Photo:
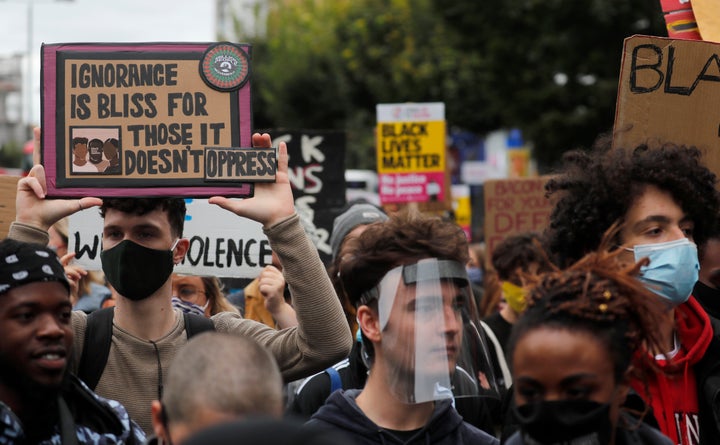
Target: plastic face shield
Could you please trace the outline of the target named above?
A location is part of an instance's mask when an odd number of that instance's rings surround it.
[[[363,305],[377,299],[379,324],[382,332],[381,341],[375,345],[376,357],[382,353],[383,367],[376,362],[371,372],[383,372],[390,391],[398,400],[409,404],[420,403],[448,398],[499,396],[492,365],[484,337],[478,331],[477,314],[464,265],[454,261],[431,258],[421,260],[415,264],[400,266],[389,271],[375,288],[363,295]]]

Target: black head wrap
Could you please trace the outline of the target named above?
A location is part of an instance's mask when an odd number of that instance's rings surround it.
[[[44,245],[27,243],[11,239],[0,240],[0,296],[14,288],[36,282],[44,282],[57,281],[64,285],[69,291],[70,287],[63,267],[54,251]]]

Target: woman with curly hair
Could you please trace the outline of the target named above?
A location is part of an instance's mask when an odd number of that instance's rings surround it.
[[[534,282],[526,299],[528,307],[514,327],[509,351],[514,377],[514,415],[521,428],[505,442],[509,445],[540,444],[671,444],[670,440],[657,430],[634,418],[622,409],[632,381],[641,381],[643,374],[658,372],[655,362],[647,351],[661,351],[661,336],[657,326],[664,314],[659,297],[644,287],[635,277],[647,258],[636,264],[622,265],[617,261],[618,251],[610,254],[603,252],[590,254],[568,269],[531,277]]]
[[[546,184],[547,193],[555,205],[551,214],[548,234],[550,250],[559,266],[567,266],[598,247],[605,232],[615,223],[621,226],[612,239],[611,248],[620,250],[619,256],[626,262],[649,258],[649,263],[641,268],[639,278],[647,288],[664,298],[659,303],[665,312],[657,327],[661,337],[661,348],[655,363],[666,372],[651,375],[645,388],[637,388],[642,400],[653,408],[653,418],[663,433],[679,444],[720,444],[720,359],[720,332],[691,293],[698,278],[699,265],[696,244],[702,244],[715,230],[720,212],[720,197],[716,189],[717,177],[701,163],[701,153],[696,147],[668,144],[641,145],[631,150],[622,149],[604,150],[600,147],[591,152],[574,151],[565,155],[563,171]]]
[[[717,177],[701,163],[701,152],[697,148],[667,143],[658,146],[642,145],[630,150],[620,148],[611,150],[604,144],[609,141],[602,140],[593,151],[572,151],[565,154],[561,171],[546,183],[546,194],[555,204],[550,218],[549,247],[558,260],[554,263],[566,267],[597,248],[604,233],[614,222],[627,220],[630,211],[650,189],[658,190],[669,197],[672,202],[679,207],[686,222],[682,230],[690,234],[697,244],[701,245],[711,234],[720,214],[720,202],[716,188]]]

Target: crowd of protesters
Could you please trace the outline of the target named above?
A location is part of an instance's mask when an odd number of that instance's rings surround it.
[[[720,444],[720,323],[715,319],[720,309],[720,196],[715,175],[703,165],[699,149],[670,143],[611,149],[602,137],[592,150],[568,152],[545,188],[554,205],[546,231],[509,237],[491,252],[469,245],[464,232],[451,220],[410,209],[389,213],[368,203],[351,204],[336,217],[331,238],[332,260],[325,266],[294,210],[285,143],[279,143],[276,183],[256,183],[253,197],[238,201],[216,196],[208,201],[238,216],[260,222],[273,251],[273,262],[246,289],[243,307],[229,302],[218,278],[173,274],[190,246],[183,234],[185,200],[178,198],[47,199],[44,168],[38,164],[18,182],[15,220],[0,247],[0,407],[1,443],[235,443],[242,434],[248,443],[471,444]],[[73,264],[67,249],[67,215],[97,206],[103,218],[102,280]],[[269,135],[254,134],[253,146],[271,147]]]

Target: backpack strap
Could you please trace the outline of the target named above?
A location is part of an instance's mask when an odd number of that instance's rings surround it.
[[[212,320],[204,316],[183,312],[186,333],[188,340],[193,336],[206,331],[215,331],[214,322],[213,324]]]
[[[94,391],[104,370],[109,354],[111,343],[114,311],[114,307],[110,307],[94,311],[88,315],[85,332],[83,349],[81,355],[77,376],[86,383],[89,388]]]
[[[64,445],[78,445],[76,426],[71,412],[67,404],[61,394],[57,401],[58,403],[60,426],[61,443]]]
[[[86,383],[89,388],[94,391],[103,372],[108,359],[112,338],[114,307],[110,307],[94,311],[88,315],[83,348],[80,360],[77,376]],[[213,322],[205,317],[192,314],[183,313],[187,338],[202,332],[215,330]]]
[[[492,329],[484,321],[480,320],[480,324],[487,337],[492,343],[495,353],[495,358],[497,361],[501,371],[505,389],[509,389],[512,384],[512,375],[508,366],[504,351]]]
[[[328,374],[331,382],[331,386],[330,393],[332,393],[337,390],[342,388],[342,381],[339,372],[333,367],[328,367],[324,372]]]

